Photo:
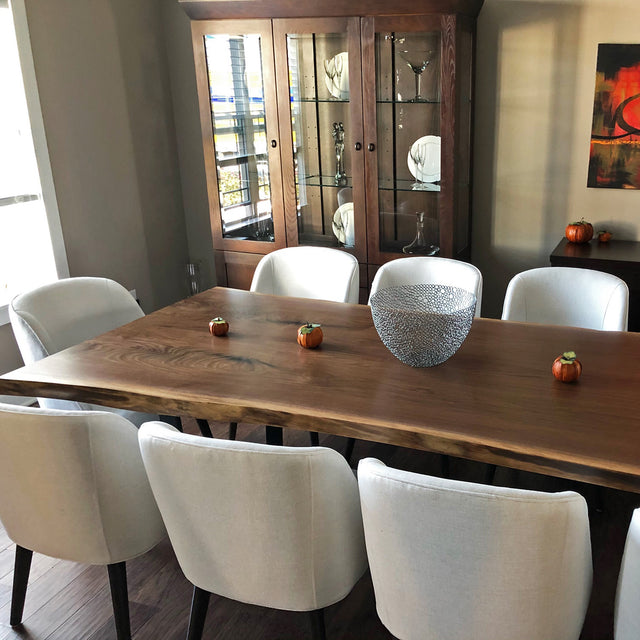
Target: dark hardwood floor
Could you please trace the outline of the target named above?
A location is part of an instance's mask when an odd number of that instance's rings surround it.
[[[23,625],[13,629],[8,625],[14,553],[14,546],[0,526],[0,640],[113,640],[115,635],[106,569],[59,561],[35,554],[28,588]],[[552,491],[570,488],[579,491],[602,510],[591,509],[591,519],[594,565],[594,580],[592,600],[581,640],[606,640],[612,637],[613,606],[619,566],[628,525],[633,509],[640,505],[640,496],[612,490],[599,492],[590,486],[498,468],[495,484]],[[166,540],[149,553],[128,563],[129,593],[133,636],[135,640],[175,640],[185,638],[191,595],[191,586],[181,573],[170,545]],[[284,640],[310,637],[305,614],[274,611],[212,597],[205,629],[205,638],[221,640]],[[332,640],[382,640],[392,638],[377,618],[370,577],[366,574],[346,599],[328,609],[326,618],[328,638]],[[418,472],[440,474],[441,458],[428,453],[358,441],[354,453],[354,459],[373,456],[392,466]],[[451,460],[451,476],[481,483],[485,467],[467,461]],[[238,438],[264,442],[264,428],[240,424]],[[287,430],[284,444],[309,445],[308,434]],[[320,444],[343,451],[347,440],[320,434]],[[212,425],[215,436],[226,437],[226,425]],[[185,421],[187,431],[196,433],[195,421]]]

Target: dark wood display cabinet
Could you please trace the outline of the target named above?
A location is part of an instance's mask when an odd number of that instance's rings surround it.
[[[407,254],[470,258],[471,145],[473,112],[473,70],[476,18],[484,0],[451,0],[380,2],[250,1],[198,1],[180,2],[191,17],[211,221],[219,283],[248,289],[255,266],[264,253],[287,246],[310,245],[337,247],[354,254],[360,262],[362,299],[378,267],[387,261]]]

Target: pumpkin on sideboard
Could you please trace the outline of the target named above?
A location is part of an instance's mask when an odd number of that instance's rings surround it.
[[[568,224],[565,230],[565,235],[569,242],[579,244],[587,243],[593,238],[594,232],[592,224],[583,220]]]

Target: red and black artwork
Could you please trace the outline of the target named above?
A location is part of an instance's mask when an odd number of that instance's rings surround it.
[[[640,189],[640,44],[599,44],[598,51],[588,179],[587,187],[622,189]]]

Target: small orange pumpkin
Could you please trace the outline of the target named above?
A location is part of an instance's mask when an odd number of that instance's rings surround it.
[[[607,243],[612,237],[612,233],[608,231],[604,230],[602,230],[598,232],[598,241],[601,243]]]
[[[571,382],[575,381],[580,377],[582,370],[582,366],[579,360],[577,360],[575,352],[571,351],[568,351],[557,357],[552,366],[552,372],[555,378],[563,382]]]
[[[571,223],[565,228],[565,235],[569,242],[580,244],[589,242],[593,237],[594,232],[592,224],[583,220]]]
[[[212,319],[209,323],[209,332],[214,336],[223,336],[227,334],[229,329],[229,324],[221,317],[217,317]]]
[[[307,323],[299,328],[297,334],[297,343],[304,348],[310,349],[318,347],[321,343],[323,339],[323,333],[320,324]]]

